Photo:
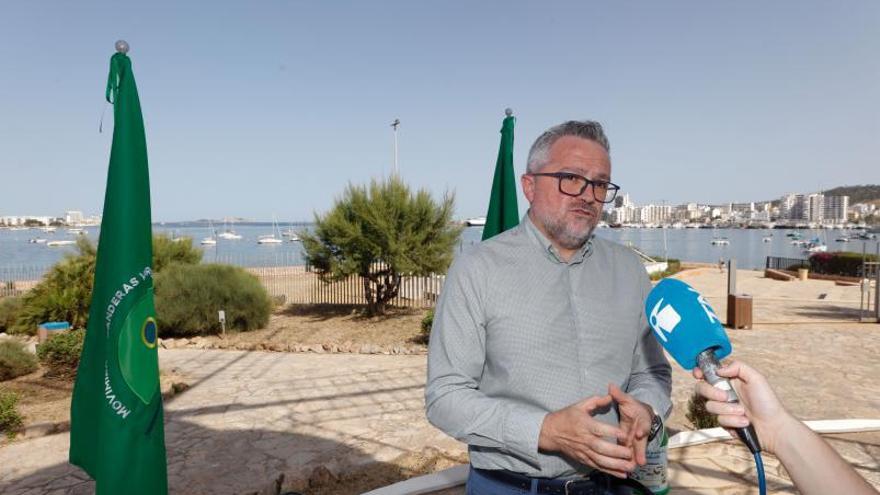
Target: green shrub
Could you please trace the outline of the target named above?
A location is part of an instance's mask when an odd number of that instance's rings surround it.
[[[22,306],[13,329],[13,333],[34,335],[38,324],[48,321],[68,321],[73,328],[85,328],[87,324],[89,308],[91,301],[96,259],[96,247],[87,239],[81,236],[77,242],[78,253],[68,255],[51,269],[39,284],[22,297]],[[172,263],[198,263],[202,255],[200,250],[192,246],[190,241],[182,242],[174,242],[167,237],[160,235],[153,237],[153,272],[157,273]]]
[[[37,369],[37,364],[36,357],[25,350],[23,345],[16,341],[10,340],[0,341],[0,381],[7,380],[33,372]]]
[[[4,297],[0,299],[0,333],[11,333],[14,324],[22,307],[22,300],[18,297]]]
[[[72,331],[59,332],[46,342],[37,346],[37,356],[40,362],[48,368],[46,376],[70,377],[75,376],[82,350],[85,330],[74,330]]]
[[[862,269],[862,254],[853,252],[835,252],[829,253],[816,253],[810,256],[809,261],[809,268],[815,273],[855,277],[859,277],[863,276]],[[864,258],[869,262],[879,260],[876,255],[869,254]]]
[[[165,235],[155,235],[153,238],[153,272],[160,272],[168,266],[174,263],[191,265],[200,263],[203,254],[200,248],[192,246],[192,239],[174,240]]]
[[[0,389],[0,433],[4,433],[11,439],[23,425],[23,419],[16,409],[16,405],[19,399],[18,395],[13,392]]]
[[[650,279],[653,281],[668,277],[681,271],[681,264],[680,260],[671,258],[667,260],[667,269],[661,272],[655,272],[650,275]],[[659,259],[658,257],[653,259]]]
[[[708,412],[706,408],[706,399],[701,396],[694,393],[688,401],[686,418],[691,422],[695,429],[702,429],[719,427],[717,416]]]
[[[268,322],[272,304],[269,296],[257,277],[238,267],[217,264],[189,265],[172,264],[155,278],[155,301],[160,337],[214,334],[221,333],[221,326],[218,320],[218,310],[225,310],[226,326],[228,331],[247,331],[264,327]]]
[[[421,322],[421,330],[425,340],[427,341],[430,335],[433,323],[435,309],[431,307],[427,312]]]
[[[38,324],[48,321],[67,321],[75,328],[84,327],[87,321],[93,283],[95,266],[95,247],[85,237],[77,240],[78,255],[68,254],[45,275],[42,281],[22,297],[22,306],[13,329],[13,333],[35,335]]]

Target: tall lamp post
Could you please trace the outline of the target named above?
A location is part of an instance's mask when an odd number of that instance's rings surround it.
[[[394,160],[392,174],[394,176],[399,176],[398,159],[398,135],[397,131],[400,124],[400,119],[396,119],[392,122],[391,127],[393,128],[394,144]]]

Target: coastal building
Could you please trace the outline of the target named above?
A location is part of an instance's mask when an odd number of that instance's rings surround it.
[[[626,206],[616,207],[611,210],[609,215],[610,223],[616,224],[633,223],[639,221],[636,212],[636,207],[627,204]]]
[[[639,208],[638,221],[647,224],[661,224],[668,223],[672,218],[673,207],[670,205],[656,205],[650,204]]]
[[[795,210],[800,206],[799,195],[792,193],[790,193],[783,196],[780,200],[778,218],[783,219],[794,219],[800,217],[800,213]]]
[[[82,211],[71,210],[65,212],[64,220],[67,225],[81,225],[84,221],[84,216]]]
[[[630,207],[635,206],[630,199],[629,194],[621,194],[616,197],[614,201],[614,208]]]
[[[28,221],[35,222],[48,226],[51,222],[56,220],[55,218],[47,216],[40,216],[26,215],[24,216],[4,216],[0,217],[0,224],[8,226],[18,226],[25,225]]]
[[[825,199],[823,194],[819,193],[804,196],[803,219],[809,222],[816,223],[820,223],[824,221],[824,209]]]
[[[847,222],[849,205],[849,196],[827,196],[824,198],[823,213],[824,221],[830,223],[841,224]]]

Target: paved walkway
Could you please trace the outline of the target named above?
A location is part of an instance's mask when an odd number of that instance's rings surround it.
[[[464,447],[428,425],[422,409],[426,357],[341,354],[323,355],[185,349],[160,352],[161,366],[188,377],[191,388],[165,404],[170,489],[172,494],[274,493],[274,482],[282,472],[288,482],[307,478],[313,468],[322,464],[335,474],[365,465],[389,466],[395,459],[433,447],[452,459],[461,455]],[[880,360],[880,325],[839,322],[787,325],[785,311],[806,312],[797,316],[814,322],[841,316],[832,311],[810,316],[809,302],[824,294],[857,308],[857,293],[829,282],[781,282],[765,280],[749,272],[740,272],[740,288],[757,296],[756,303],[781,309],[765,312],[768,324],[757,324],[753,330],[729,331],[736,355],[767,373],[785,403],[802,419],[880,418]],[[61,434],[16,442],[0,449],[0,494],[93,494],[94,486],[81,471],[66,464],[69,435]],[[745,449],[731,441],[670,451],[673,493],[700,494],[756,493],[752,461]],[[876,486],[880,487],[880,433],[862,433],[835,437],[832,444]],[[690,375],[675,368],[673,397],[677,405],[670,422],[673,427],[686,425],[683,411],[694,386]],[[711,269],[688,275],[685,279],[707,295],[723,295],[726,277]],[[793,488],[774,459],[765,459],[771,493],[793,493]],[[791,301],[759,301],[761,293]],[[709,298],[721,315],[724,308]]]

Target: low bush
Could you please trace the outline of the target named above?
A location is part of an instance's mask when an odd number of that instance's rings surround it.
[[[165,235],[154,235],[152,240],[153,262],[152,268],[154,273],[160,272],[170,265],[175,263],[182,264],[197,264],[201,261],[203,254],[200,248],[193,246],[191,239],[175,240]]]
[[[40,283],[22,297],[22,306],[18,314],[14,328],[15,333],[34,335],[38,324],[48,321],[68,321],[73,328],[86,328],[93,287],[96,262],[96,248],[86,237],[80,237],[77,241],[78,254],[68,254],[64,259],[53,266]],[[183,263],[190,264],[199,263],[202,256],[201,250],[191,245],[191,240],[176,242],[163,235],[155,235],[153,239],[153,273],[159,273],[167,266],[173,263]]]
[[[706,399],[699,395],[694,393],[688,401],[686,417],[696,429],[702,429],[718,427],[719,425],[716,415],[709,413],[706,408]]]
[[[48,368],[46,376],[67,377],[75,376],[82,350],[85,331],[80,329],[71,331],[59,332],[46,342],[37,346],[37,356],[40,362]]]
[[[840,275],[854,277],[863,277],[862,268],[863,257],[861,253],[849,252],[827,252],[825,253],[816,253],[810,256],[809,261],[810,269],[815,273],[834,275]],[[865,260],[870,262],[879,260],[876,255],[869,254],[865,256]]]
[[[650,277],[652,281],[660,280],[660,279],[668,277],[681,271],[681,264],[680,260],[671,258],[667,260],[667,269],[661,272],[656,272],[651,274]]]
[[[22,307],[22,300],[18,297],[2,297],[0,300],[0,333],[12,333],[13,327]]]
[[[78,255],[69,254],[54,266],[35,287],[22,296],[22,307],[18,314],[14,328],[14,333],[35,335],[38,324],[48,321],[67,321],[76,328],[85,326],[88,316],[95,270],[95,246],[82,236],[77,242]]]
[[[421,330],[423,339],[426,343],[429,341],[431,330],[432,329],[435,310],[432,308],[427,311],[427,312],[421,322]]]
[[[16,405],[20,397],[13,392],[0,389],[0,433],[4,433],[11,439],[23,425],[23,419],[16,409]]]
[[[218,310],[225,310],[227,331],[248,331],[264,327],[268,322],[272,306],[272,301],[257,277],[238,267],[216,264],[192,265],[173,264],[157,275],[155,282],[155,301],[160,337],[217,334],[222,331],[218,318]]]
[[[0,341],[0,381],[8,380],[20,376],[33,372],[37,369],[37,361],[35,356],[27,351],[22,344],[17,341],[11,340]]]

